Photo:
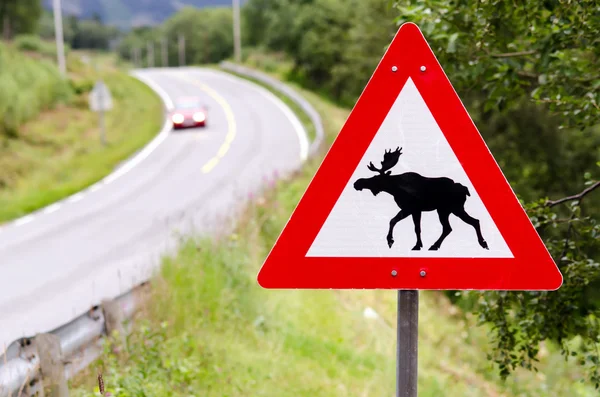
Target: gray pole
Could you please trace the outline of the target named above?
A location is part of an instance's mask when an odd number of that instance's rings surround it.
[[[101,108],[99,112],[99,121],[101,132],[101,141],[103,146],[106,146],[106,132],[105,127],[104,112],[102,108]],[[103,101],[102,100],[102,96],[100,94],[100,98],[99,102]]]
[[[418,322],[419,300],[419,290],[398,290],[397,326],[397,384],[396,397],[417,397],[418,344]]]
[[[58,65],[60,73],[64,76],[66,75],[66,65],[64,49],[63,27],[62,22],[62,17],[61,0],[53,0],[53,9],[55,29],[55,35],[57,54]]]
[[[141,48],[137,47],[135,47],[135,64],[137,68],[141,67]]]
[[[179,66],[184,66],[185,64],[185,37],[183,34],[179,34]]]
[[[162,61],[163,67],[167,67],[168,65],[168,56],[167,39],[163,37],[161,45],[162,44],[161,50],[162,54]]]
[[[154,67],[154,43],[150,41],[147,44],[147,55],[148,67]]]
[[[101,137],[101,141],[103,146],[106,146],[106,136],[104,116],[103,105],[103,92],[104,91],[100,90],[98,100],[99,105],[100,103],[99,110],[99,122]],[[94,68],[97,73],[98,71],[97,61],[94,58]],[[103,85],[104,83],[102,79],[98,81]]]
[[[239,0],[233,0],[233,26],[234,48],[234,56],[235,62],[240,63],[241,61],[241,44],[240,21],[240,7]]]

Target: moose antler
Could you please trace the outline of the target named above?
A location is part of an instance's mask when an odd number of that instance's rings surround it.
[[[368,169],[374,172],[377,172],[382,175],[395,166],[398,162],[399,158],[402,153],[401,152],[402,148],[398,147],[395,151],[385,150],[383,161],[381,163],[381,169],[376,168],[371,161],[368,166]]]

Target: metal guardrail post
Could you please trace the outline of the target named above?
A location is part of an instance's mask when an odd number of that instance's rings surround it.
[[[44,334],[38,334],[35,338],[35,342],[40,364],[40,372],[42,376],[42,381],[44,392],[48,391],[48,397],[69,397],[67,380],[65,375],[63,355],[60,340],[58,336],[46,333]]]
[[[124,323],[125,317],[122,309],[119,304],[116,300],[104,300],[102,303],[102,308],[104,315],[105,326],[107,336],[113,336],[116,332],[116,335],[120,340],[122,344],[125,344],[125,332]]]
[[[0,357],[0,397],[44,396],[43,386],[51,387],[51,396],[68,397],[67,381],[99,357],[103,350],[103,337],[117,331],[124,339],[128,331],[124,325],[126,320],[131,319],[146,298],[147,283],[143,283],[113,300],[104,300],[100,306],[95,306],[70,322],[47,333],[39,334],[34,337],[22,338],[12,343],[5,354]]]

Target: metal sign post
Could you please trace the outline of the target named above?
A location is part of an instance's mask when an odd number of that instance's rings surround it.
[[[106,132],[104,116],[104,112],[112,109],[112,100],[110,92],[108,88],[101,79],[99,80],[90,94],[89,100],[90,104],[90,109],[93,111],[98,112],[99,116],[99,122],[101,137],[101,143],[105,146],[107,142],[106,137]]]
[[[419,294],[419,290],[398,290],[397,317],[397,356],[396,373],[397,377],[396,390],[396,397],[417,397],[418,361],[418,324]]]
[[[100,106],[99,113],[99,121],[101,140],[103,146],[106,146],[106,135],[105,126],[104,113],[104,109]],[[102,104],[103,98],[103,94],[102,90],[101,90],[98,95],[99,95],[99,100]]]

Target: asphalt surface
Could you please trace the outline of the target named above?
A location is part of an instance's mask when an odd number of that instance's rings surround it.
[[[178,96],[197,95],[209,106],[206,128],[172,131],[168,125],[147,148],[99,184],[60,203],[0,228],[0,350],[18,338],[49,331],[73,319],[104,299],[115,297],[151,276],[162,256],[172,251],[184,233],[211,234],[235,217],[234,209],[254,192],[277,175],[291,171],[299,166],[307,151],[306,135],[299,121],[281,101],[264,89],[244,80],[221,72],[204,69],[186,68],[182,69],[147,69],[136,73],[159,93],[168,107]]]

